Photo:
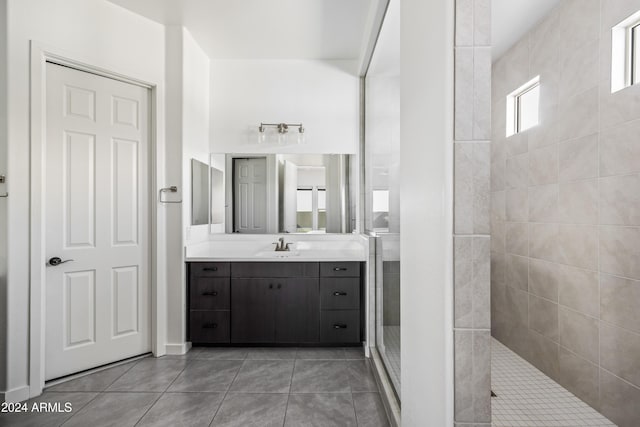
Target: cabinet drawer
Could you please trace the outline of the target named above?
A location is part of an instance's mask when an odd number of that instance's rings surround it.
[[[231,276],[234,278],[268,278],[273,277],[277,278],[296,277],[309,278],[318,277],[319,273],[318,262],[238,262],[231,264]]]
[[[320,337],[321,343],[355,343],[360,342],[360,310],[337,310],[329,311],[323,310],[321,313],[321,326]]]
[[[320,263],[320,277],[360,277],[360,262],[328,262],[326,263]]]
[[[230,325],[229,321],[230,311],[190,311],[190,338],[193,343],[230,343]]]
[[[219,278],[193,277],[190,283],[190,309],[201,310],[228,310],[230,307],[230,278]]]
[[[322,310],[358,310],[360,307],[360,278],[322,278],[320,281],[321,305]]]
[[[228,277],[230,272],[230,263],[222,263],[194,262],[190,264],[190,272],[192,277]]]

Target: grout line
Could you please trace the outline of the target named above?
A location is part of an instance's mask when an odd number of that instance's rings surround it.
[[[242,364],[240,366],[233,379],[229,384],[228,388],[227,389],[224,393],[224,395],[220,402],[220,403],[209,425],[211,426],[217,414],[220,410],[225,401],[230,389],[237,378],[244,365],[248,352],[246,352],[245,355],[245,359],[242,360]]]
[[[134,426],[138,425],[140,422],[159,400],[177,379],[184,371],[186,368],[188,363],[187,363],[185,359],[184,366],[165,389],[161,392],[154,402],[150,405],[144,413],[138,420],[135,424]]]
[[[600,164],[601,158],[601,153],[602,111],[601,107],[602,99],[601,92],[599,89],[598,94],[598,130],[596,138],[597,156],[596,168],[597,170],[597,206],[598,224],[597,237],[597,265],[598,297],[597,301],[598,307],[598,318],[601,322],[602,317],[601,300],[602,296],[601,263],[601,240],[600,236],[601,232],[600,228],[602,220],[602,205],[600,204],[602,180]],[[596,389],[597,393],[597,402],[599,406],[602,400],[601,391],[601,384],[602,380],[601,370],[602,350],[601,341],[602,343],[601,325],[598,323],[598,358],[597,381]],[[600,80],[600,75],[602,67],[602,57],[600,53],[600,46],[598,46],[598,80]],[[602,30],[602,0],[599,3],[599,33],[601,36]]]
[[[63,422],[62,425],[66,424],[68,421],[79,413],[91,403],[99,397],[103,393],[98,392],[93,398],[88,401],[78,409],[78,411],[74,413],[72,411],[72,415]]]
[[[286,415],[287,417],[289,403],[292,392],[292,386],[293,378],[295,374],[295,370],[297,362],[297,351],[296,354],[296,359],[294,359],[294,365],[292,371],[289,388],[289,392],[287,396],[287,401],[285,407],[285,413],[283,419],[283,427],[285,426],[286,422]]]
[[[138,425],[141,421],[147,414],[155,405],[160,399],[163,395],[164,397],[164,392],[160,393],[159,394],[155,400],[153,402],[146,410],[134,425],[134,427]]]
[[[600,367],[599,371],[601,370],[606,372],[612,376],[632,387],[638,390],[640,390],[640,385],[637,385],[625,379],[605,368],[601,367]]]

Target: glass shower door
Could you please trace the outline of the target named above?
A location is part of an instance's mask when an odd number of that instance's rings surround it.
[[[400,142],[400,98],[399,11],[398,2],[392,0],[389,5],[365,79],[365,140],[364,144],[365,162],[365,230],[376,241],[376,349],[398,397],[400,393],[401,306],[400,301],[401,278],[400,273]]]
[[[400,354],[401,343],[400,338],[400,268],[399,233],[387,233],[378,235],[376,239],[376,312],[376,341],[378,352],[383,362],[398,397],[400,396],[400,373],[401,369]]]

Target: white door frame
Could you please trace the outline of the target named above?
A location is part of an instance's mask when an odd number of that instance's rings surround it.
[[[159,183],[163,182],[164,176],[163,157],[163,138],[158,136],[161,131],[164,94],[162,84],[124,75],[111,70],[118,67],[111,64],[93,65],[101,60],[82,58],[36,41],[31,41],[30,64],[30,200],[30,278],[29,373],[29,396],[33,397],[41,394],[45,384],[45,278],[46,258],[45,251],[44,182],[46,119],[46,62],[52,62],[105,77],[148,88],[150,92],[149,109],[150,129],[149,134],[150,252],[150,284],[151,346],[154,356],[165,355],[166,330],[161,319],[166,319],[166,272],[159,267],[165,264],[162,259],[166,251],[157,243],[165,241],[164,216],[162,210],[158,208],[158,197]]]

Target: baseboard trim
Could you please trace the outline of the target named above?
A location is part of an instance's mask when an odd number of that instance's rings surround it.
[[[394,427],[401,427],[401,416],[400,403],[398,400],[379,354],[376,348],[370,348],[371,357],[373,368],[374,376],[378,385],[383,404],[387,413],[390,423]]]
[[[10,390],[4,392],[0,392],[0,400],[3,402],[21,402],[30,398],[30,390],[29,386],[23,386],[18,388]]]
[[[190,350],[192,346],[192,342],[184,342],[186,343],[176,344],[166,344],[165,348],[166,354],[167,355],[181,355],[185,354]]]

